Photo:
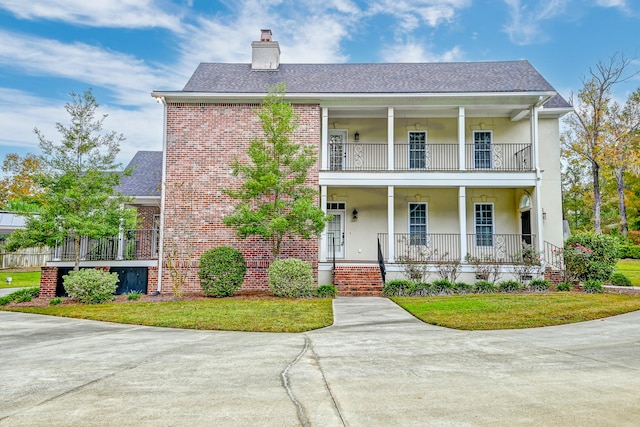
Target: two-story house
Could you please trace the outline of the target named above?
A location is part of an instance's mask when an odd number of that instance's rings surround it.
[[[320,283],[377,282],[383,265],[388,277],[401,277],[403,263],[410,261],[437,262],[456,260],[462,262],[463,280],[474,282],[473,261],[501,263],[507,273],[526,245],[545,261],[544,251],[563,244],[560,171],[559,119],[572,108],[527,61],[435,63],[325,64],[287,64],[280,61],[280,48],[268,29],[262,31],[261,40],[252,43],[252,63],[201,63],[182,91],[154,91],[152,95],[165,106],[165,128],[161,222],[161,262],[159,266],[159,291],[168,292],[173,278],[168,268],[184,268],[184,291],[198,291],[197,264],[200,253],[218,245],[230,245],[242,249],[249,264],[245,289],[263,288],[271,251],[258,239],[237,240],[233,230],[221,224],[223,217],[233,211],[233,202],[221,190],[238,184],[229,171],[233,158],[245,159],[249,141],[262,132],[255,111],[267,91],[267,84],[287,83],[286,100],[294,105],[299,125],[293,139],[317,148],[319,163],[308,173],[308,182],[318,189],[318,203],[333,218],[318,240],[289,242],[282,254],[310,261]]]

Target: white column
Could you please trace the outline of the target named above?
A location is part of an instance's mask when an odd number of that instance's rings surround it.
[[[539,174],[540,169],[539,160],[539,130],[538,109],[535,105],[531,109],[531,137],[533,161],[533,166],[535,171]]]
[[[467,233],[466,202],[466,187],[462,185],[459,189],[459,198],[458,205],[459,221],[460,243],[460,261],[463,262],[465,261],[468,250],[467,245]]]
[[[465,129],[465,107],[459,107],[458,116],[458,137],[459,151],[458,155],[459,159],[459,170],[466,170],[465,151],[465,142],[466,138]]]
[[[124,258],[124,219],[120,219],[117,247],[117,254],[116,259],[119,260],[123,260]]]
[[[321,234],[320,245],[320,262],[327,262],[327,235],[326,230]],[[321,186],[320,195],[321,210],[326,216],[327,210],[327,186]]]
[[[394,170],[394,107],[388,107],[388,156],[387,154],[388,160],[388,170]]]
[[[395,220],[394,215],[394,186],[388,186],[388,262],[393,263],[395,258],[395,254],[394,223]]]
[[[322,109],[321,138],[321,170],[328,170],[328,108],[324,107]]]

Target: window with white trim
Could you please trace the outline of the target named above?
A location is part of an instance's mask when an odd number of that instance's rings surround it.
[[[425,169],[427,166],[426,145],[427,145],[426,131],[410,131],[408,136],[409,140],[409,169]]]
[[[494,222],[494,214],[493,209],[494,207],[492,203],[476,203],[474,208],[475,210],[475,226],[476,246],[490,247],[493,246]]]
[[[491,169],[492,165],[492,131],[473,131],[474,147],[474,169]]]
[[[427,245],[427,203],[409,203],[409,225],[410,245]]]

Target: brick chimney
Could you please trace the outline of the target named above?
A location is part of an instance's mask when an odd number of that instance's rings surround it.
[[[280,63],[280,49],[277,41],[272,41],[272,33],[270,29],[262,29],[260,41],[256,41],[252,42],[252,70],[278,70]]]

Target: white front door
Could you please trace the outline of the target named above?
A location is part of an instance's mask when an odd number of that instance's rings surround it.
[[[345,203],[341,202],[329,202],[327,205],[327,214],[332,216],[332,218],[327,224],[327,258],[332,259],[335,255],[335,258],[344,258],[345,238]]]

